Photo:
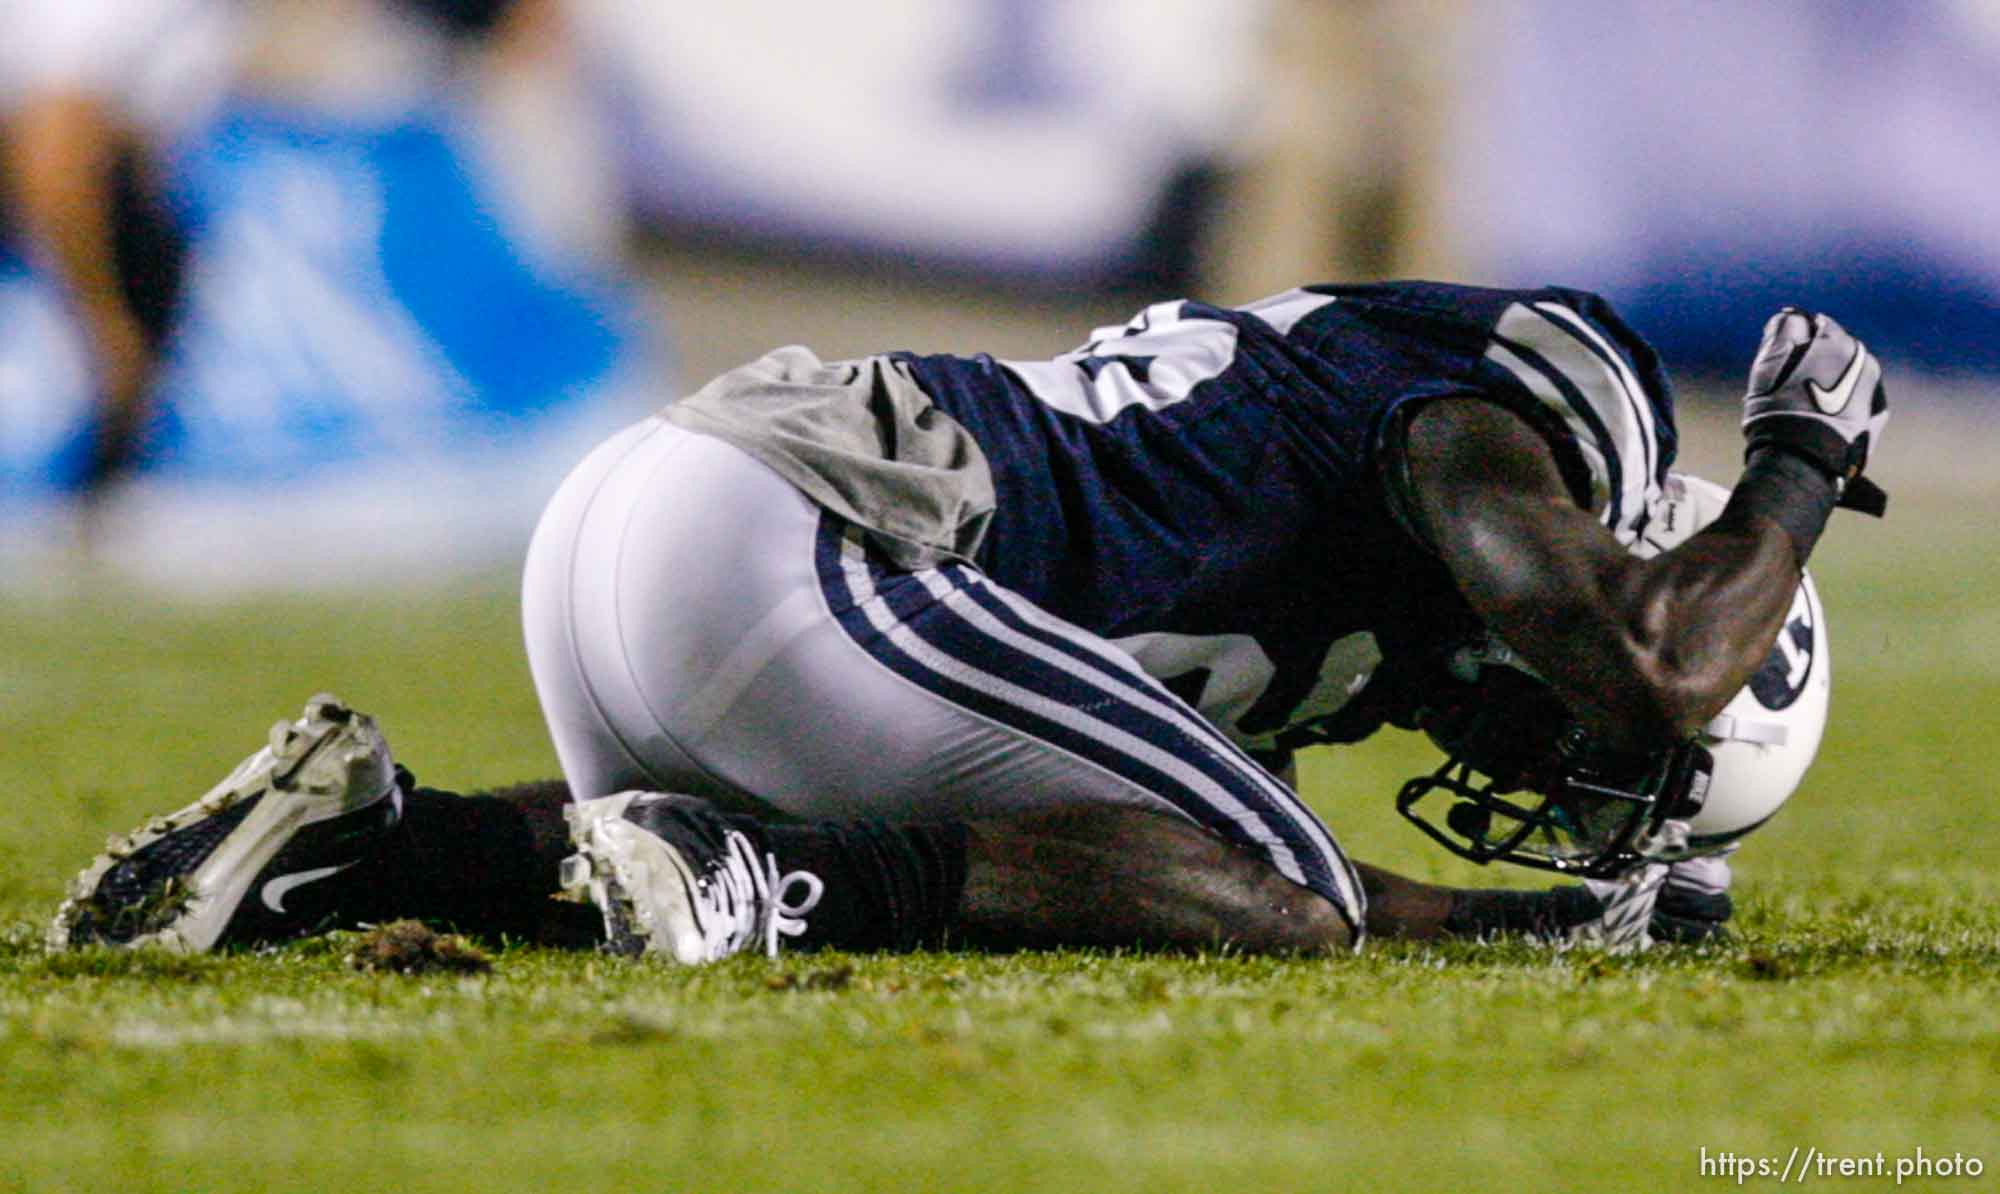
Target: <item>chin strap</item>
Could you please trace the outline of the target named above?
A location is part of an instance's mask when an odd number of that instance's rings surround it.
[[[1783,723],[1747,720],[1722,713],[1710,721],[1703,731],[1706,736],[1723,741],[1739,741],[1762,745],[1783,746],[1788,740],[1788,728]]]

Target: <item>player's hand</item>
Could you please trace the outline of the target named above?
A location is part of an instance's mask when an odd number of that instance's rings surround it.
[[[1650,929],[1669,868],[1666,863],[1649,863],[1616,880],[1584,879],[1582,887],[1598,904],[1598,916],[1571,929],[1569,943],[1599,947],[1611,952],[1626,952],[1646,949],[1651,943]]]
[[[1726,852],[1673,862],[1648,864],[1617,880],[1586,880],[1580,889],[1595,902],[1596,914],[1570,928],[1568,939],[1571,943],[1593,945],[1616,951],[1643,949],[1655,942],[1690,944],[1725,941],[1734,906],[1728,891],[1732,876]]]
[[[1889,413],[1879,363],[1867,349],[1831,318],[1787,306],[1768,320],[1750,375],[1744,406],[1743,428],[1751,455],[1769,447],[1789,451],[1822,468],[1834,481],[1841,505],[1880,517],[1886,507],[1887,495],[1863,475],[1870,451],[1879,441]]]

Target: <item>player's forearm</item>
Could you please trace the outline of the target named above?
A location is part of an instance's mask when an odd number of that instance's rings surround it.
[[[1638,613],[1638,636],[1660,686],[1679,689],[1666,699],[1667,713],[1680,735],[1698,730],[1738,692],[1760,664],[1783,625],[1804,564],[1835,506],[1834,481],[1802,459],[1778,453],[1753,459],[1717,520],[1677,549],[1650,560],[1636,574],[1635,593],[1625,600]]]
[[[1802,570],[1838,502],[1837,480],[1809,458],[1777,446],[1752,451],[1744,472],[1731,497],[1728,512],[1743,520],[1764,522],[1784,534],[1791,547],[1795,566]]]
[[[1434,403],[1412,423],[1408,449],[1416,498],[1437,550],[1481,621],[1540,673],[1604,748],[1648,754],[1698,731],[1738,691],[1771,646],[1797,583],[1797,567],[1784,533],[1770,523],[1734,509],[1680,548],[1646,561],[1632,555],[1573,501],[1543,440],[1521,420],[1483,402]]]
[[[1648,754],[1698,731],[1740,689],[1768,651],[1790,602],[1798,575],[1782,533],[1750,519],[1724,520],[1675,551],[1644,561],[1605,541],[1600,529],[1574,510],[1537,511],[1532,504],[1491,503],[1467,513],[1447,539],[1468,600],[1487,626],[1541,674],[1599,743],[1609,750]]]
[[[1368,896],[1367,927],[1370,936],[1379,940],[1436,940],[1449,937],[1480,938],[1523,936],[1549,941],[1565,939],[1573,928],[1596,917],[1602,908],[1582,886],[1539,890],[1464,889],[1421,883],[1357,860],[1356,867]]]
[[[1626,571],[1625,590],[1616,597],[1630,640],[1630,656],[1655,707],[1653,733],[1676,740],[1700,730],[1741,689],[1764,659],[1781,628],[1798,583],[1798,566],[1785,533],[1771,522],[1732,506],[1716,522],[1680,547],[1648,561],[1634,561]]]
[[[1720,517],[1676,550],[1658,556],[1636,571],[1635,593],[1627,601],[1641,614],[1640,632],[1662,684],[1679,686],[1667,704],[1681,734],[1701,728],[1738,691],[1764,659],[1791,606],[1800,571],[1835,507],[1836,492],[1833,478],[1807,460],[1776,448],[1754,453]]]
[[[1368,899],[1366,925],[1368,934],[1377,939],[1432,940],[1446,935],[1446,922],[1452,911],[1454,899],[1453,889],[1419,882],[1357,860],[1355,866]]]

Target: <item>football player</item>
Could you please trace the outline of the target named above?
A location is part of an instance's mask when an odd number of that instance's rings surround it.
[[[1781,649],[1773,711],[1797,704],[1808,724],[1725,713],[1779,648],[1810,655],[1820,618],[1801,570],[1837,504],[1880,514],[1886,499],[1863,472],[1888,415],[1877,362],[1832,319],[1789,308],[1772,316],[1749,374],[1745,471],[1725,499],[1671,473],[1676,443],[1671,395],[1655,354],[1601,299],[1583,292],[1401,284],[1305,287],[1241,308],[1164,301],[1053,361],[891,354],[832,364],[790,347],[730,373],[598,447],[550,502],[525,565],[528,658],[566,780],[467,799],[414,787],[368,719],[322,698],[202,800],[127,837],[81,876],[54,924],[55,944],[157,942],[188,949],[290,936],[326,924],[411,915],[532,933],[557,886],[591,903],[613,948],[698,963],[748,948],[1091,945],[1291,951],[1347,948],[1376,935],[1639,933],[1712,931],[1727,915],[1727,867],[1710,857],[1776,807],[1768,777],[1726,775],[1732,741],[1810,758],[1825,703]],[[1446,890],[1352,862],[1289,782],[1297,749],[1359,739],[1388,724],[1425,729],[1453,756],[1444,771],[1406,786],[1399,803],[1451,849],[1580,875],[1586,883],[1533,892]],[[1421,811],[1436,790],[1456,802],[1441,826]],[[1698,827],[1721,791],[1725,824]]]

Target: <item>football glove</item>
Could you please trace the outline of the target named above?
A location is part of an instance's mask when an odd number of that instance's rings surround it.
[[[1880,517],[1886,507],[1887,495],[1863,474],[1871,449],[1878,444],[1889,413],[1879,364],[1868,350],[1831,318],[1787,306],[1770,318],[1751,370],[1744,405],[1743,427],[1750,456],[1770,447],[1788,451],[1814,464],[1834,480],[1839,505]]]
[[[1645,950],[1651,943],[1649,931],[1669,868],[1666,863],[1649,863],[1616,880],[1585,879],[1582,887],[1599,902],[1600,912],[1597,917],[1570,929],[1570,944],[1596,946],[1615,953]]]
[[[1647,865],[1617,880],[1585,880],[1580,889],[1595,901],[1596,915],[1568,929],[1570,944],[1593,945],[1615,952],[1644,949],[1656,941],[1677,944],[1719,943],[1727,939],[1726,924],[1734,910],[1728,891],[1732,873],[1725,853]]]

